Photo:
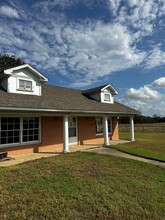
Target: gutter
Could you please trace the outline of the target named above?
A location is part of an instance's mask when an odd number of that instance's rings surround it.
[[[95,111],[91,111],[75,110],[64,110],[48,109],[39,109],[27,108],[23,108],[7,107],[0,107],[0,110],[5,111],[5,110],[10,111],[23,111],[36,112],[40,112],[57,113],[78,113],[82,114],[84,113],[93,114],[91,113],[98,114],[105,114],[122,115],[132,115],[141,114],[140,112],[138,113],[139,112],[135,113],[137,112],[132,113],[124,112],[126,113],[122,112],[111,112]]]

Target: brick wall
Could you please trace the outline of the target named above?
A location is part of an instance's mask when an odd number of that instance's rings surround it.
[[[78,136],[79,144],[103,144],[104,142],[104,137],[102,136],[96,136],[95,119],[95,117],[79,117],[78,120]],[[117,140],[119,139],[118,128],[118,121],[116,117],[115,117],[113,118],[112,119],[112,134],[110,135],[110,139],[113,140]]]
[[[78,140],[80,145],[85,144],[87,144],[91,142],[91,141],[96,139],[95,121],[95,118],[91,117],[79,117],[78,120]]]
[[[113,117],[112,120],[112,135],[110,137],[111,140],[119,140],[119,129],[117,117]]]
[[[41,120],[41,130],[42,142],[38,144],[26,145],[11,147],[0,149],[0,152],[8,152],[8,156],[13,156],[26,154],[30,154],[40,152],[45,152],[54,151],[61,152],[63,149],[63,117],[42,117]],[[83,144],[103,144],[104,140],[103,136],[96,136],[95,119],[95,117],[79,117],[77,118],[78,130],[78,144],[82,145]],[[117,118],[113,118],[112,121],[112,129],[113,131],[111,136],[110,137],[111,140],[118,140],[119,136],[118,131],[118,123]]]
[[[1,152],[8,152],[8,156],[13,156],[29,154],[40,152],[46,152],[55,150],[56,151],[60,151],[60,153],[63,149],[63,118],[61,117],[42,117],[41,120],[41,143],[37,144],[27,145],[17,146],[5,148],[1,148],[0,151]]]

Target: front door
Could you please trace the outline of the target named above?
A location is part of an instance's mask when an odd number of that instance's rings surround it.
[[[69,117],[69,143],[70,145],[75,144],[77,144],[77,121],[76,117]]]

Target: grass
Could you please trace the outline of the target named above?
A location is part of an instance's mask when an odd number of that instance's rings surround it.
[[[22,219],[56,219],[60,220],[75,219],[112,219],[116,220],[133,219],[147,219],[158,220],[165,219],[165,171],[163,168],[137,161],[103,155],[88,153],[78,153],[67,154],[49,158],[45,158],[8,168],[0,168],[0,190],[1,194],[0,199],[0,219]]]
[[[165,133],[146,133],[136,132],[135,135],[136,141],[125,144],[113,146],[115,148],[121,151],[131,154],[147,158],[161,161],[165,162]],[[120,132],[120,139],[124,139],[129,140],[130,136],[129,132]]]

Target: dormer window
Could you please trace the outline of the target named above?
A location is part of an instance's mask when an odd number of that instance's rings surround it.
[[[104,93],[104,101],[109,102],[111,101],[111,95],[108,93]]]
[[[32,91],[32,81],[19,79],[19,90],[28,91]]]

